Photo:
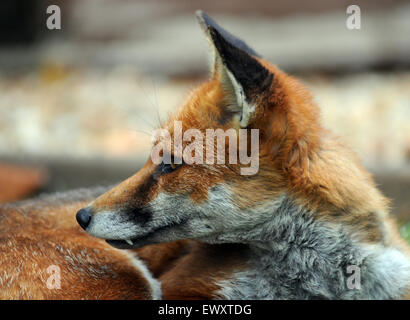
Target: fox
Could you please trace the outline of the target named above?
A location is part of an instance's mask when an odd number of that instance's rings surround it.
[[[180,107],[161,127],[172,139],[162,151],[163,160],[158,163],[151,156],[137,173],[115,186],[95,193],[82,191],[81,201],[65,200],[60,205],[31,202],[1,208],[0,241],[3,256],[12,256],[12,261],[2,262],[0,275],[11,269],[12,263],[28,259],[34,264],[40,259],[29,246],[42,243],[46,233],[54,239],[46,251],[55,256],[56,265],[65,256],[55,252],[58,245],[71,252],[101,248],[91,260],[94,268],[102,268],[108,264],[133,269],[125,275],[128,280],[123,286],[121,277],[91,280],[92,272],[86,271],[86,281],[72,269],[71,286],[84,288],[77,295],[89,293],[89,287],[102,295],[108,289],[112,298],[120,298],[120,291],[133,298],[192,299],[410,299],[410,255],[408,246],[398,233],[395,221],[390,214],[389,201],[378,189],[371,175],[361,164],[355,153],[322,124],[319,108],[308,89],[299,81],[266,60],[243,41],[224,29],[203,11],[197,11],[196,15],[210,48],[210,78],[190,93]],[[258,130],[258,171],[253,174],[240,174],[247,164],[229,161],[209,163],[188,163],[176,150],[175,122],[181,123],[183,133],[193,128],[203,134],[209,129],[225,131]],[[28,284],[23,289],[34,293],[43,282],[30,279],[34,274],[22,270],[25,280],[12,279]],[[13,226],[18,226],[28,236],[24,243],[13,235]],[[130,268],[130,255],[141,263]],[[220,159],[220,154],[215,149],[209,158]],[[225,138],[223,150],[241,151],[229,147]],[[9,237],[15,240],[15,247],[6,245]],[[59,232],[60,223],[70,227],[66,230]],[[8,294],[3,285],[0,291],[2,298]],[[189,141],[182,140],[182,147],[187,147]],[[149,294],[140,295],[143,287]],[[246,145],[252,145],[247,136]]]
[[[400,299],[409,297],[410,273],[409,249],[398,233],[396,225],[389,212],[389,202],[377,188],[370,174],[362,166],[357,156],[335,135],[321,124],[320,111],[308,89],[297,80],[263,58],[245,43],[224,29],[205,13],[198,11],[197,16],[211,50],[210,79],[192,92],[180,108],[163,126],[174,139],[173,122],[181,121],[184,132],[192,127],[204,133],[208,128],[225,130],[259,129],[259,171],[253,175],[239,175],[241,164],[220,164],[154,163],[150,158],[140,171],[98,198],[77,213],[76,218],[83,229],[91,235],[104,239],[114,247],[122,249],[136,249],[148,246],[187,240],[187,253],[173,261],[172,266],[158,276],[165,299],[205,298],[215,299]],[[351,286],[352,268],[360,273],[360,283]]]

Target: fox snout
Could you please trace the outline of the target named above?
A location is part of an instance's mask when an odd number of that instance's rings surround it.
[[[141,236],[144,236],[150,232],[150,226],[146,226],[146,213],[141,210],[134,209],[132,211],[117,209],[98,211],[91,205],[79,210],[76,214],[76,219],[81,228],[91,235],[104,239],[110,244],[119,248],[128,248],[133,246],[134,244],[132,240]]]
[[[76,219],[80,226],[81,226],[85,231],[88,226],[91,220],[92,214],[92,209],[90,208],[83,208],[79,210],[76,215]]]

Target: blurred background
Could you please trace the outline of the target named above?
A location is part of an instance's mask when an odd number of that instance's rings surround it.
[[[208,48],[194,15],[195,10],[201,9],[211,15],[224,27],[245,40],[262,55],[286,71],[299,77],[312,91],[321,108],[324,124],[344,138],[359,155],[367,169],[371,171],[383,192],[392,199],[392,210],[399,223],[402,236],[410,238],[410,2],[405,0],[367,0],[350,2],[338,0],[313,0],[309,1],[283,0],[224,1],[218,0],[163,0],[32,0],[28,1],[0,0],[0,202],[14,201],[41,193],[118,182],[137,171],[149,155],[150,133],[183,99],[186,94],[207,76]],[[361,30],[349,30],[346,26],[346,9],[353,3],[361,8]],[[47,8],[57,4],[61,10],[61,29],[47,30]]]

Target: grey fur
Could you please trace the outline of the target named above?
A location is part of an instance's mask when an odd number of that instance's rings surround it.
[[[396,249],[360,244],[354,238],[351,234],[340,225],[336,226],[314,219],[312,213],[293,203],[290,198],[285,198],[280,206],[274,213],[270,222],[261,226],[255,234],[264,235],[251,240],[249,245],[250,251],[248,261],[250,268],[236,272],[231,279],[218,282],[222,289],[219,293],[222,297],[230,299],[396,299],[401,297],[410,283],[410,263],[407,257]],[[361,286],[360,290],[347,288],[347,278],[353,275],[346,273],[348,265],[354,265],[360,267],[361,281]]]

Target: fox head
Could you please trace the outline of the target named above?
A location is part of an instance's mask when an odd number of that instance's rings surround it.
[[[162,151],[170,154],[171,163],[155,163],[151,157],[140,171],[98,198],[76,214],[78,222],[89,234],[105,239],[114,246],[121,248],[134,248],[149,244],[185,239],[195,239],[211,243],[261,241],[262,233],[252,231],[267,223],[285,197],[291,196],[303,206],[308,197],[308,205],[313,208],[323,204],[344,207],[344,192],[355,192],[351,182],[346,181],[347,190],[329,191],[341,183],[340,178],[332,179],[332,173],[321,174],[327,156],[319,156],[318,152],[324,145],[321,136],[324,131],[320,125],[318,108],[312,101],[311,95],[300,83],[263,59],[246,44],[219,26],[204,13],[199,11],[197,15],[201,26],[210,45],[212,58],[210,79],[190,94],[182,106],[164,126],[173,142],[176,137],[174,123],[179,121],[183,133],[193,128],[204,135],[209,128],[235,131],[258,129],[258,170],[253,174],[241,174],[242,163],[231,163],[227,157],[225,162],[194,164],[174,160],[179,158],[173,153],[173,149]],[[251,144],[248,134],[245,146]],[[209,157],[219,157],[216,152]],[[240,152],[239,147],[232,152]]]

